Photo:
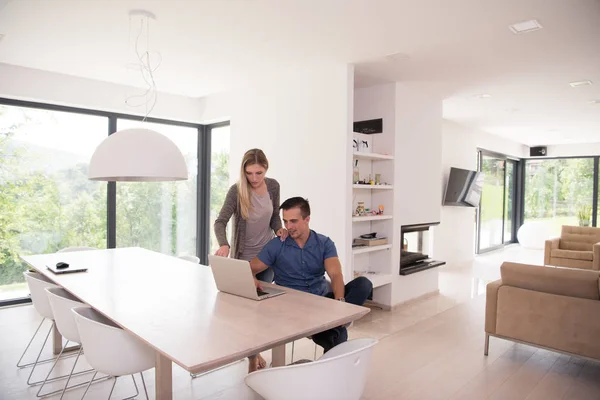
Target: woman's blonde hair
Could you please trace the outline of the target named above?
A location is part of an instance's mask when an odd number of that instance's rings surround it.
[[[244,155],[241,166],[240,177],[237,185],[238,187],[238,196],[241,215],[244,220],[247,220],[249,216],[249,210],[251,209],[250,194],[250,190],[248,180],[246,176],[246,167],[251,165],[258,164],[268,170],[269,164],[267,159],[263,151],[259,149],[249,149]]]

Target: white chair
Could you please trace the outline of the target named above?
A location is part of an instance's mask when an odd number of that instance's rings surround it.
[[[74,246],[72,247],[68,247],[58,250],[57,253],[68,252],[82,251],[97,250],[97,248],[84,246]]]
[[[182,254],[177,257],[179,258],[188,261],[198,264],[200,263],[200,261],[199,257],[191,255],[186,254]]]
[[[367,369],[370,363],[373,347],[378,340],[366,338],[353,340],[342,343],[330,350],[314,362],[267,369],[251,373],[245,379],[245,383],[266,400],[302,400],[306,399],[317,400],[359,400],[365,387]]]
[[[99,372],[115,377],[108,399],[112,394],[118,377],[125,375],[132,375],[137,397],[139,391],[133,374],[140,373],[147,400],[148,398],[147,390],[142,372],[155,367],[155,351],[151,348],[122,329],[90,307],[77,307],[72,309],[82,345],[85,350],[86,358],[89,364],[96,370],[83,395],[83,400],[95,376]]]
[[[71,377],[91,372],[94,370],[90,369],[76,373],[74,371],[83,349],[80,345],[76,358],[63,389],[41,395],[42,389],[47,381],[62,355],[64,350],[69,342],[81,343],[79,334],[71,308],[86,306],[85,304],[62,288],[55,288],[49,287],[45,289],[53,313],[56,326],[60,333],[67,341],[39,389],[37,395],[39,397],[49,396],[61,392],[61,400],[67,390],[89,384],[86,382],[80,383],[71,387],[68,387]]]
[[[40,357],[48,339],[54,327],[54,317],[46,293],[44,289],[48,287],[56,288],[60,287],[53,283],[47,278],[37,272],[26,271],[24,274],[30,293],[32,302],[35,309],[43,318],[20,358],[17,363],[17,367],[21,368],[33,366],[28,378],[27,383],[30,385],[41,383],[43,381],[35,382],[30,382],[34,371],[38,364],[54,361],[54,358],[52,358],[40,361]],[[52,321],[50,328],[40,349],[34,363],[20,364],[41,327],[46,320]]]

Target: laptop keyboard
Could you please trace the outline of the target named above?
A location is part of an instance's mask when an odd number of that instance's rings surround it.
[[[269,293],[259,290],[261,289],[256,289],[257,295],[260,296],[266,295]]]

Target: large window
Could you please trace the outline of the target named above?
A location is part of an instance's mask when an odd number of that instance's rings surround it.
[[[548,236],[559,236],[562,225],[571,225],[592,226],[592,212],[594,200],[593,192],[594,188],[594,158],[564,158],[562,159],[536,159],[526,160],[525,166],[524,215],[524,222],[535,221],[547,221],[549,228]]]
[[[105,247],[107,235],[107,184],[87,180],[88,162],[96,146],[107,136],[108,118],[102,117],[20,107],[0,105],[0,301],[12,298],[24,297],[28,294],[23,275],[27,266],[19,259],[20,255],[55,252],[62,248],[73,246]]]
[[[196,254],[196,245],[198,149],[198,129],[187,127],[118,119],[117,130],[139,127],[155,130],[172,140],[182,152],[186,160],[189,174],[188,180],[175,182],[118,182],[116,192],[116,247],[126,247],[137,246],[171,255]]]
[[[143,123],[139,117],[112,113],[4,99],[0,99],[0,304],[27,300],[28,292],[22,275],[27,266],[18,258],[23,255],[54,252],[70,246],[88,246],[96,248],[138,246],[172,255],[191,254],[205,259],[211,245],[210,232],[229,185],[228,159],[229,149],[229,124],[201,125],[149,118]],[[189,180],[179,182],[149,183],[130,182],[112,183],[89,181],[87,177],[89,160],[95,149],[111,132],[132,127],[144,127],[155,130],[167,136],[179,147],[187,161]]]
[[[212,255],[219,248],[213,228],[215,220],[224,202],[229,186],[229,160],[230,138],[230,125],[216,127],[211,129],[211,167],[210,190],[210,238],[209,251]],[[231,229],[232,223],[227,224],[227,232],[229,240],[231,241]]]

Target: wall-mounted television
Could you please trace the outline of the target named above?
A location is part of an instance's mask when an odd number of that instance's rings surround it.
[[[443,205],[447,206],[478,207],[480,202],[482,190],[483,178],[483,174],[477,171],[451,167],[444,198]]]

